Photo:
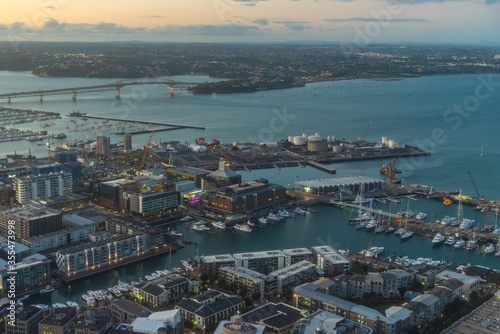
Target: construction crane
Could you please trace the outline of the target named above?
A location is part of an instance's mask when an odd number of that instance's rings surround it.
[[[362,139],[360,140],[364,142],[369,129],[371,125],[372,121],[369,121],[369,123],[364,133],[362,138],[360,138]]]
[[[484,198],[480,193],[474,180],[470,171],[468,171],[468,174],[471,181],[478,197],[478,199],[483,200],[484,200]]]
[[[148,141],[147,145],[145,148],[143,156],[141,161],[139,165],[138,164],[137,172],[138,180],[137,185],[138,191],[140,191],[141,183],[141,170],[146,156],[149,149],[154,132],[154,130],[152,130],[151,134]]]
[[[47,144],[48,158],[48,163],[50,166],[51,162],[51,154],[50,139],[50,135],[47,135],[47,142],[46,146]]]

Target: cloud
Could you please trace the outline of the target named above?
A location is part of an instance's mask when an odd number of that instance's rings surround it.
[[[156,34],[161,35],[165,34],[186,35],[221,36],[242,35],[254,33],[259,33],[259,27],[255,25],[227,24],[217,25],[166,25],[153,28],[137,27],[131,28],[113,23],[102,22],[97,24],[77,24],[61,23],[54,19],[49,19],[39,28],[28,26],[22,22],[17,22],[10,25],[0,25],[0,30],[14,33],[29,34],[33,33],[38,34],[66,34],[70,35],[77,34],[121,34],[126,35],[145,34]]]
[[[165,16],[153,15],[142,15],[139,17],[150,18],[166,18]]]
[[[329,19],[325,19],[325,21],[330,22],[377,22],[381,21],[394,22],[428,22],[428,20],[427,19],[417,18],[392,18],[388,20],[383,20],[372,17],[353,17],[351,18],[347,18]]]
[[[252,21],[252,23],[257,24],[259,26],[267,26],[269,23],[268,19],[262,18],[260,19],[256,19]]]

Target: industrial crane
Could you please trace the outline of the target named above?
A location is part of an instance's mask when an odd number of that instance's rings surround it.
[[[147,145],[145,148],[143,156],[141,161],[139,165],[138,166],[137,172],[138,180],[137,185],[138,191],[140,191],[141,183],[141,170],[146,156],[149,149],[154,132],[154,130],[152,130],[151,134],[148,141]]]
[[[471,181],[478,197],[478,199],[482,200],[484,199],[482,195],[480,193],[474,180],[470,171],[468,171],[468,174]]]
[[[369,123],[367,127],[361,140],[362,141],[364,142],[369,129],[371,125],[372,121],[369,121]]]

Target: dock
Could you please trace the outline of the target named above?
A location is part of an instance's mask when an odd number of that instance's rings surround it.
[[[307,161],[308,165],[309,165],[312,167],[328,173],[330,174],[334,174],[336,173],[336,169],[333,169],[323,164],[313,161]]]

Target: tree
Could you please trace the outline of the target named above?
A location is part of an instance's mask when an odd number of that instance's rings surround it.
[[[238,287],[236,283],[232,282],[233,283],[230,283],[229,287],[228,287],[231,292],[236,293],[237,293],[238,289]]]
[[[239,292],[239,296],[243,298],[244,297],[248,295],[248,291],[247,287],[244,286],[240,288]]]
[[[186,319],[184,322],[184,328],[188,328],[190,329],[194,327],[194,325],[192,321]]]
[[[202,273],[200,276],[201,281],[204,282],[208,280],[209,278],[209,277],[206,273]]]
[[[254,291],[251,295],[251,299],[255,301],[261,300],[260,299],[261,295],[260,294],[258,291]]]

